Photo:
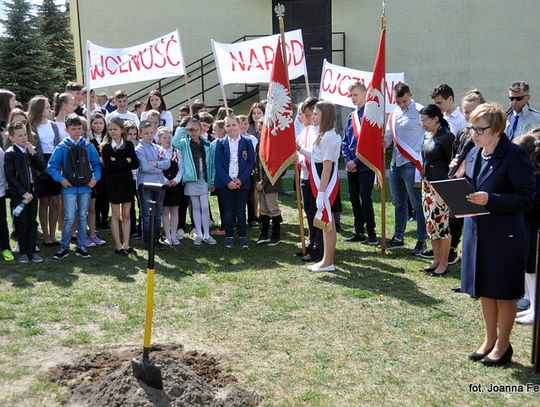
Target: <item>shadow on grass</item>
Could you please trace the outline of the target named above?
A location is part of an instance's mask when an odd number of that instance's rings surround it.
[[[535,372],[534,367],[535,366],[529,365],[526,366],[516,362],[512,362],[509,366],[509,368],[513,368],[512,376],[521,383],[525,384],[529,383],[533,383],[540,386],[540,374]]]
[[[388,264],[385,257],[379,253],[367,252],[360,252],[351,249],[338,252],[338,268],[336,272],[322,276],[321,280],[334,284],[338,284],[354,290],[351,296],[363,296],[385,296],[395,298],[417,306],[426,307],[433,307],[444,302],[434,298],[422,292],[414,281],[404,275],[408,270]],[[358,264],[350,264],[352,259]],[[351,256],[355,254],[356,260]]]

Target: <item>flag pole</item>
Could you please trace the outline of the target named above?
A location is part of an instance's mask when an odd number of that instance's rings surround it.
[[[382,139],[381,137],[383,158],[382,162],[381,191],[381,251],[384,255],[386,251],[386,159],[385,130],[386,126],[383,126],[382,131]],[[386,45],[384,48],[385,55],[384,56],[384,67],[385,67],[383,75],[384,81],[384,89],[382,89],[384,97],[383,117],[386,117],[386,68]],[[381,27],[384,31],[386,28],[386,17],[385,12],[386,4],[385,0],[383,0],[382,5]],[[385,40],[386,42],[386,35]]]
[[[297,203],[298,212],[302,252],[305,256],[306,252],[305,238],[304,231],[304,224],[301,193],[298,167],[293,164],[294,176],[294,180],[296,189]],[[289,89],[290,89],[287,55],[285,44],[285,33],[283,17],[285,13],[285,6],[279,3],[273,8],[279,21],[280,36],[281,40],[282,53],[284,60],[286,78]],[[308,95],[309,97],[309,83],[305,75]]]

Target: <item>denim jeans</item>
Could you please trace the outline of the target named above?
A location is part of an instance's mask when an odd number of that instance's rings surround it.
[[[372,200],[371,196],[373,188],[375,175],[373,171],[365,171],[361,172],[347,172],[347,176],[349,188],[349,196],[354,216],[355,234],[364,234],[366,229],[369,236],[374,238],[375,234],[375,218]]]
[[[421,188],[414,188],[415,176],[415,167],[411,162],[399,167],[392,166],[390,170],[390,174],[389,178],[393,204],[395,208],[395,229],[394,236],[399,239],[403,239],[408,219],[408,213],[407,198],[408,196],[415,211],[416,211],[417,231],[417,240],[421,241],[425,241],[427,237],[425,221],[422,208],[421,197]]]
[[[64,224],[62,229],[61,244],[62,249],[67,250],[69,249],[70,242],[72,235],[72,229],[76,218],[78,222],[77,241],[77,247],[82,248],[86,247],[87,235],[87,224],[88,210],[91,198],[91,192],[85,193],[63,194],[64,208]]]
[[[160,192],[154,191],[150,191],[146,192],[143,197],[143,184],[140,184],[137,190],[141,211],[142,228],[143,240],[146,246],[150,243],[150,204],[147,199],[155,200],[154,201],[158,200]],[[155,241],[159,240],[160,234],[160,229],[163,205],[162,201],[158,202],[156,206],[155,229],[155,234],[154,239]]]
[[[246,207],[249,191],[248,189],[239,189],[231,190],[227,188],[220,188],[219,193],[222,199],[224,212],[223,215],[225,226],[226,237],[233,237],[233,229],[235,218],[237,223],[239,237],[246,237]]]

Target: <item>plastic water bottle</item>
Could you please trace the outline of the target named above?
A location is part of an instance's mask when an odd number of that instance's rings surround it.
[[[13,217],[15,217],[19,216],[26,206],[30,201],[26,199],[23,199],[20,203],[13,211]]]

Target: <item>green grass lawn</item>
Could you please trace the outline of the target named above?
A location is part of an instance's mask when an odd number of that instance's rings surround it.
[[[459,284],[459,264],[444,278],[433,278],[417,271],[427,263],[409,255],[409,251],[388,252],[384,257],[378,249],[366,245],[338,243],[336,258],[337,272],[320,274],[308,272],[295,255],[299,232],[295,199],[281,198],[285,221],[281,245],[274,247],[256,247],[257,230],[250,230],[250,250],[224,249],[222,236],[217,246],[194,246],[189,238],[176,248],[158,251],[153,343],[177,343],[221,356],[227,371],[238,378],[241,385],[262,395],[264,406],[371,406],[394,405],[427,406],[534,406],[538,401],[539,393],[488,393],[488,385],[540,383],[530,363],[532,327],[516,326],[513,333],[514,361],[508,369],[490,369],[467,360],[467,354],[477,348],[483,340],[483,325],[478,302],[463,294],[454,294],[450,289]],[[0,261],[0,377],[2,406],[58,406],[63,389],[47,381],[46,369],[83,353],[104,348],[142,343],[144,319],[146,254],[136,242],[137,255],[129,258],[115,256],[111,245],[91,249],[92,259],[84,260],[73,255],[61,261],[52,260],[53,249],[43,248],[44,264],[23,266]],[[343,233],[338,239],[352,232],[352,215],[343,184]],[[411,249],[415,242],[414,223],[409,222],[406,241]],[[387,204],[388,236],[393,233],[393,207]],[[469,384],[482,386],[484,393],[470,393]],[[380,220],[380,206],[377,202],[377,215]],[[110,235],[103,235],[110,242]]]

